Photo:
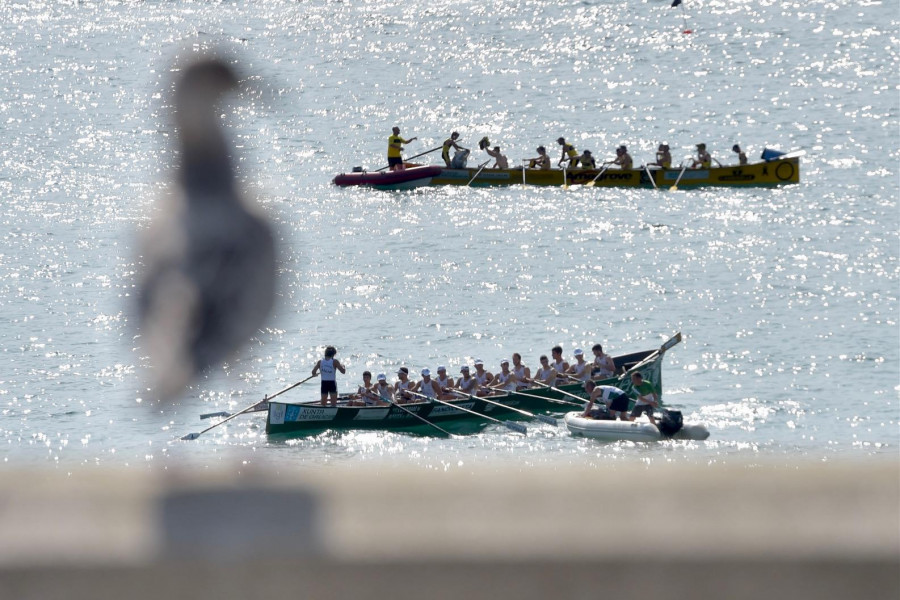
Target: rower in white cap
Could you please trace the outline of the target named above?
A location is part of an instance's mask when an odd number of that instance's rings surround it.
[[[510,369],[510,361],[506,359],[502,359],[500,363],[501,371],[495,375],[489,386],[490,388],[510,392],[516,391],[518,380],[516,376]]]
[[[417,385],[415,391],[429,399],[438,398],[442,397],[441,390],[437,382],[431,378],[431,374],[429,368],[424,368],[421,372],[422,380]]]
[[[576,361],[570,366],[567,372],[569,374],[575,379],[583,382],[591,379],[591,364],[586,362],[584,358],[584,351],[580,348],[576,348],[573,353]]]
[[[378,397],[377,405],[384,405],[393,402],[394,398],[394,391],[392,386],[387,383],[387,376],[383,373],[377,374],[377,381],[374,387],[374,391]]]
[[[478,395],[486,395],[487,392],[482,390],[481,388],[486,387],[493,379],[493,374],[485,370],[481,359],[477,359],[474,361],[475,371],[473,377],[479,387]]]

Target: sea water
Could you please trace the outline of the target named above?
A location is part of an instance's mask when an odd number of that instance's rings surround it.
[[[5,467],[75,469],[91,466],[159,468],[261,462],[280,465],[395,464],[447,470],[480,465],[606,464],[611,461],[748,462],[836,461],[896,457],[900,440],[898,288],[898,10],[895,2],[690,0],[677,10],[664,1],[542,2],[538,0],[358,2],[55,1],[0,2],[0,196],[0,307],[0,456]],[[200,380],[174,405],[156,405],[145,388],[131,305],[138,266],[135,241],[171,174],[173,130],[169,106],[173,71],[189,57],[212,47],[230,56],[242,73],[244,88],[221,108],[243,185],[278,228],[280,299],[271,320],[239,357]],[[527,437],[491,425],[479,434],[451,440],[386,432],[331,432],[307,438],[266,439],[262,417],[240,417],[188,443],[177,439],[210,425],[200,413],[237,410],[308,376],[324,345],[335,345],[348,373],[338,379],[341,391],[354,390],[363,370],[393,374],[399,366],[457,369],[481,357],[492,371],[515,351],[534,369],[539,355],[560,343],[567,353],[599,343],[613,355],[654,348],[680,330],[685,340],[665,355],[664,401],[712,431],[707,442],[603,443],[570,437],[565,428],[530,422]],[[407,157],[437,147],[454,130],[472,151],[470,166],[488,160],[476,144],[485,135],[517,166],[543,144],[556,162],[560,135],[605,161],[624,143],[639,165],[651,161],[658,143],[669,143],[678,165],[702,142],[723,165],[737,162],[730,146],[738,142],[755,161],[764,149],[803,150],[800,184],[773,189],[633,190],[598,188],[427,188],[403,193],[337,188],[330,181],[338,172],[385,166],[386,139],[395,124],[410,138]],[[313,381],[284,395],[290,401],[314,400],[319,386]]]

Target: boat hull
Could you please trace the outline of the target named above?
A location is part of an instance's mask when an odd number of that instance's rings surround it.
[[[438,166],[419,166],[397,171],[369,172],[357,172],[342,174],[334,177],[333,184],[343,187],[361,186],[370,187],[381,190],[404,190],[427,186],[432,182],[433,177],[440,175],[442,168]]]
[[[599,420],[582,417],[580,412],[569,412],[564,417],[564,422],[572,435],[586,437],[603,441],[622,441],[645,442],[659,441],[665,439],[694,440],[706,440],[710,435],[708,429],[702,424],[686,424],[669,439],[660,433],[659,429],[648,421],[627,421]]]
[[[327,430],[373,429],[406,431],[434,436],[437,430],[422,421],[420,417],[454,433],[469,433],[477,431],[488,425],[490,421],[455,408],[457,406],[501,420],[510,419],[521,420],[523,415],[511,409],[515,408],[542,414],[562,414],[577,407],[578,400],[565,393],[587,400],[581,383],[573,383],[553,389],[536,387],[503,396],[491,396],[492,404],[478,398],[467,398],[449,402],[450,406],[444,404],[427,402],[390,406],[368,407],[339,405],[334,407],[324,406],[317,402],[297,403],[271,401],[267,403],[267,415],[266,430],[267,434],[311,435]],[[631,393],[630,370],[641,371],[645,381],[651,382],[662,396],[661,366],[664,354],[655,349],[614,357],[618,376],[596,382],[619,387],[628,393]]]
[[[639,188],[670,188],[677,183],[679,189],[691,189],[701,187],[747,187],[774,186],[800,183],[800,168],[798,156],[739,166],[728,166],[705,169],[686,169],[682,175],[681,168],[640,170],[609,169],[601,174],[599,169],[575,169],[570,171],[526,169],[485,169],[480,171],[476,168],[456,169],[443,168],[440,173],[431,179],[431,186],[451,185],[500,186],[508,185],[567,186],[584,185],[593,181],[594,187]]]

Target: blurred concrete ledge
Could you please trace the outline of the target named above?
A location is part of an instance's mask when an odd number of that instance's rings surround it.
[[[299,470],[267,468],[167,473],[83,472],[70,476],[54,472],[6,472],[0,480],[0,599],[111,598],[253,598],[288,594],[312,597],[458,598],[463,597],[570,598],[673,596],[697,598],[900,598],[900,460],[861,464],[709,467],[621,463],[605,468],[533,468],[435,472],[367,465]]]

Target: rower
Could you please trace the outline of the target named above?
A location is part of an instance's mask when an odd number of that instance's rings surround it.
[[[596,162],[592,155],[590,150],[584,150],[583,154],[579,157],[580,167],[584,169],[596,169]]]
[[[431,374],[429,368],[424,368],[421,372],[422,380],[417,385],[414,391],[430,400],[441,397],[442,395],[440,388],[435,380],[431,379]]]
[[[373,388],[373,390],[377,396],[376,405],[386,405],[392,403],[394,399],[394,391],[392,386],[387,383],[387,379],[385,373],[380,373],[377,377],[377,382]]]
[[[530,387],[529,381],[531,378],[531,372],[529,368],[522,364],[522,358],[520,353],[513,353],[512,358],[512,365],[511,369],[517,379],[517,389],[524,389]]]
[[[529,160],[529,168],[532,169],[549,170],[551,167],[551,161],[546,152],[546,148],[540,145],[537,149],[538,156]]]
[[[569,368],[569,364],[563,359],[563,350],[561,346],[554,346],[551,351],[552,361],[551,365],[557,373],[557,383],[565,383],[566,379],[563,374],[566,373]]]
[[[442,157],[448,169],[451,168],[450,148],[454,148],[458,151],[463,151],[468,150],[456,144],[459,137],[459,132],[452,132],[449,138],[443,142],[442,149]]]
[[[735,144],[732,149],[732,151],[738,154],[739,166],[743,166],[747,165],[748,161],[746,154],[742,150],[739,145]]]
[[[456,389],[465,394],[476,395],[478,391],[478,384],[475,378],[470,375],[470,369],[467,365],[463,365],[460,369],[461,376],[458,380],[455,387]]]
[[[701,168],[706,169],[711,168],[711,164],[714,160],[708,152],[707,152],[705,143],[696,144],[697,152],[697,158],[693,160],[691,168]],[[722,165],[716,161],[719,166]]]
[[[553,386],[556,382],[558,375],[557,371],[549,363],[549,358],[545,355],[541,355],[539,359],[541,367],[536,372],[533,380],[542,383],[546,385]]]
[[[666,169],[671,168],[672,159],[669,146],[666,144],[660,144],[656,153],[656,162],[648,163],[648,166],[657,166]]]
[[[633,158],[628,154],[626,145],[622,145],[616,149],[616,153],[617,157],[613,161],[609,161],[603,164],[620,166],[622,170],[631,170],[633,167]]]
[[[583,382],[591,379],[591,364],[586,362],[584,358],[584,353],[582,349],[576,348],[574,352],[575,361],[566,372],[576,379]]]
[[[441,391],[442,396],[446,396],[450,389],[451,389],[455,386],[453,378],[448,376],[446,367],[442,365],[437,367],[437,376],[435,380]]]
[[[490,382],[487,387],[497,390],[509,392],[514,392],[517,388],[518,381],[515,374],[510,369],[510,360],[504,359],[500,361],[501,371],[495,375],[491,382]]]
[[[492,373],[485,370],[483,366],[483,361],[479,359],[474,360],[475,372],[473,376],[479,388],[477,395],[486,395],[487,392],[480,390],[487,386],[494,377]]]
[[[495,146],[492,151],[490,148],[485,148],[486,152],[496,160],[492,168],[505,169],[509,169],[508,161],[507,157],[501,153],[500,146]]]
[[[416,383],[408,378],[409,371],[407,367],[402,367],[397,371],[398,380],[395,384],[394,389],[394,395],[398,404],[402,404],[414,401],[414,397],[408,392],[415,391]]]
[[[560,159],[557,164],[562,168],[564,162],[569,162],[566,168],[571,169],[577,167],[579,160],[579,154],[572,144],[566,142],[565,138],[561,137],[557,139],[557,143],[562,147],[562,154]]]
[[[374,386],[372,382],[372,374],[367,370],[362,373],[363,383],[359,386],[356,396],[348,401],[348,406],[356,406],[373,404],[377,401],[377,396],[374,390]]]
[[[614,360],[608,355],[604,353],[601,344],[595,344],[592,348],[594,358],[592,368],[592,376],[595,378],[606,379],[614,376],[616,369]]]

